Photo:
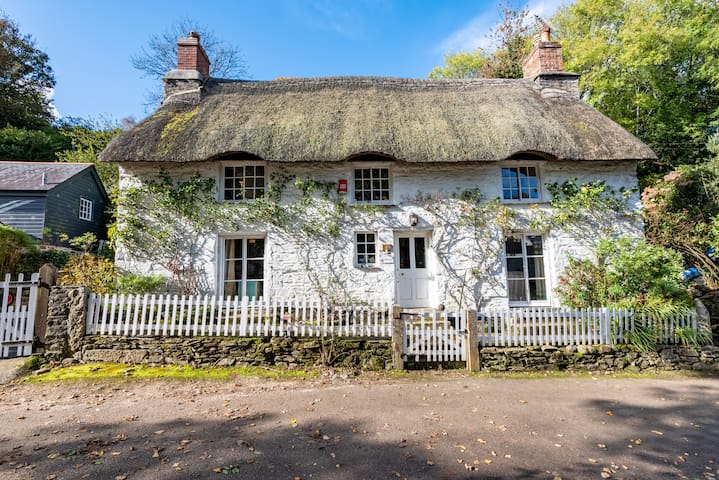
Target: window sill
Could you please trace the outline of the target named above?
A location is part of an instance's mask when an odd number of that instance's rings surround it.
[[[382,271],[382,270],[379,266],[375,264],[376,265],[366,265],[368,266],[362,265],[354,265],[354,268],[362,271],[369,272],[378,271]]]
[[[538,301],[536,302],[520,302],[522,303],[514,302],[509,302],[508,306],[510,309],[517,308],[529,308],[540,307],[544,308],[548,307],[552,307],[551,301]]]

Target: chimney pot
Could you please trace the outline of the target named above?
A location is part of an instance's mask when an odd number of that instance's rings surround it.
[[[549,42],[550,40],[550,27],[548,26],[544,26],[541,31],[540,34],[540,41],[543,42]]]

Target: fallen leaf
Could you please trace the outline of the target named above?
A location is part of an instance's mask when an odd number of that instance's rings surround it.
[[[58,458],[60,455],[60,453],[52,453],[48,455],[47,458],[52,459]]]
[[[490,459],[485,459],[484,462],[486,464],[491,464],[492,462],[492,460]]]
[[[434,462],[430,460],[427,460],[426,463],[427,465],[432,466],[434,465]]]
[[[664,434],[663,432],[655,430],[653,430],[650,432],[657,434],[655,435],[663,436]]]
[[[163,431],[165,430],[158,430],[154,432],[154,434],[159,435],[165,432]]]
[[[116,477],[115,475],[115,480],[126,480],[128,476],[129,475],[117,475]]]
[[[608,416],[613,416],[613,412],[611,411],[607,411],[606,414]]]
[[[479,442],[481,444],[485,444],[487,443],[486,440],[485,440],[481,438],[477,438],[477,442]]]
[[[641,445],[642,444],[642,440],[640,439],[636,439],[634,443],[637,445]]]
[[[588,461],[593,464],[599,463],[597,462],[599,461],[593,458],[588,458]]]

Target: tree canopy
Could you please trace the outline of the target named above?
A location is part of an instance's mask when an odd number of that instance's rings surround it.
[[[565,70],[581,73],[580,86],[584,99],[647,143],[660,157],[659,163],[640,165],[640,174],[664,173],[680,164],[697,162],[707,157],[706,141],[719,124],[719,6],[715,0],[577,0],[572,4],[559,10],[553,20],[563,46]]]
[[[529,13],[527,9],[514,7],[509,0],[499,2],[498,7],[502,17],[502,21],[492,29],[488,36],[489,40],[496,48],[489,53],[480,48],[470,52],[448,52],[444,58],[445,65],[436,67],[430,72],[429,77],[434,79],[447,78],[523,78],[522,63],[531,49],[531,23],[529,19]]]
[[[47,55],[35,47],[35,43],[31,36],[22,34],[16,24],[6,16],[0,15],[0,128],[7,126],[35,129],[48,126],[52,120],[51,103],[46,94],[55,86],[54,75]]]

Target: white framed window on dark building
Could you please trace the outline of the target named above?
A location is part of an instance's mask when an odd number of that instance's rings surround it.
[[[236,238],[224,238],[223,243],[223,277],[222,294],[226,296],[254,297],[258,298],[264,295],[265,274],[264,276],[265,246],[266,241],[264,237],[240,237]]]
[[[93,207],[93,201],[82,197],[81,196],[79,206],[79,219],[87,221],[92,221]]]

